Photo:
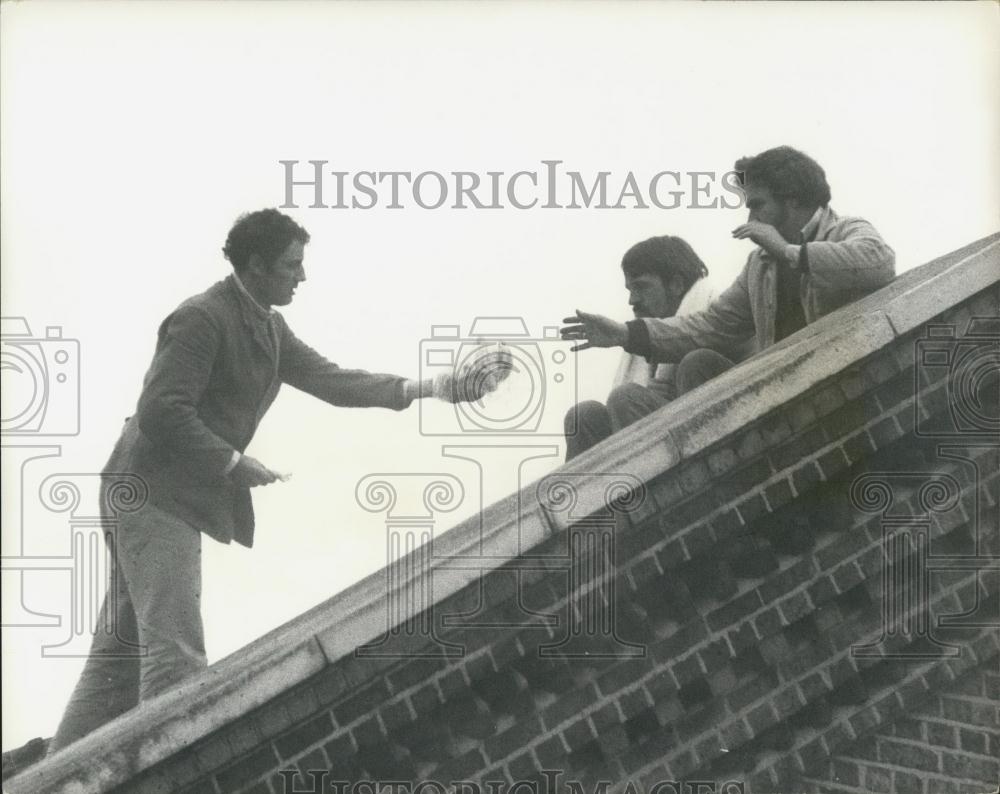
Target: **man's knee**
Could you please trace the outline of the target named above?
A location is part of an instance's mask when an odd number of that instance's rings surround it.
[[[643,401],[645,397],[646,388],[635,383],[625,383],[614,388],[610,393],[607,402],[608,410],[613,414],[620,413],[632,406]]]
[[[592,400],[588,400],[575,405],[568,410],[564,418],[564,431],[567,436],[579,431],[580,428],[594,429],[600,431],[606,426],[610,428],[607,409],[602,403]]]
[[[627,383],[614,388],[608,398],[608,410],[610,414],[613,429],[617,431],[654,412],[669,402],[666,398],[649,388],[633,383]]]
[[[678,364],[675,375],[678,393],[684,394],[710,380],[729,369],[733,366],[733,362],[724,356],[712,350],[702,348],[689,352]]]
[[[566,413],[564,420],[564,430],[566,441],[566,460],[571,460],[612,434],[611,421],[606,407],[598,401],[586,401],[575,405]]]

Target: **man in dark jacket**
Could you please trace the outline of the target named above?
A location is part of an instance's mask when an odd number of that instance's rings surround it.
[[[87,662],[49,750],[59,749],[207,666],[200,609],[202,532],[221,542],[252,546],[255,525],[249,488],[272,483],[281,476],[244,452],[283,382],[334,405],[404,409],[416,398],[435,395],[451,402],[481,397],[446,376],[420,383],[397,376],[341,369],[299,340],[272,306],[288,305],[305,276],[302,257],[309,233],[287,216],[271,208],[242,216],[231,230],[223,250],[235,272],[181,305],[160,324],[156,348],[134,416],[128,419],[102,475],[102,508],[108,510],[124,477],[141,478],[146,493],[140,509],[120,514],[116,531],[105,536],[113,559],[113,574],[98,626],[112,626],[114,631],[98,630]]]

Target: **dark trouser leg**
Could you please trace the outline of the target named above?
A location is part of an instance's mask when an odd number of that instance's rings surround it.
[[[612,434],[611,419],[607,409],[602,403],[595,401],[586,401],[576,405],[568,411],[564,419],[564,429],[567,447],[566,454],[566,461],[571,460]]]
[[[679,396],[684,394],[712,379],[734,366],[734,362],[722,355],[712,350],[706,349],[697,349],[684,356],[677,366],[675,377]]]
[[[614,388],[608,398],[608,407],[611,417],[612,429],[616,432],[663,407],[671,401],[666,396],[656,390],[636,384],[630,383]]]

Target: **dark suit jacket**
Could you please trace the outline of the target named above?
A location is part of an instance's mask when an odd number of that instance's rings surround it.
[[[299,340],[276,311],[269,315],[253,303],[231,276],[183,303],[161,323],[155,352],[135,413],[127,422],[105,469],[105,474],[135,473],[147,483],[150,501],[223,543],[234,540],[248,547],[253,544],[254,518],[249,489],[235,486],[225,473],[235,450],[243,453],[283,382],[337,406],[382,406],[396,410],[407,407],[402,377],[339,368]]]

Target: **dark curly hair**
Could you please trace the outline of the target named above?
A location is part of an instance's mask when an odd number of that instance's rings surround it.
[[[673,275],[679,275],[684,279],[686,292],[699,279],[708,275],[708,269],[689,244],[679,237],[665,235],[651,238],[634,245],[623,256],[621,266],[626,276],[634,277],[646,274],[657,275],[664,283]]]
[[[308,243],[310,239],[309,233],[291,218],[275,209],[270,208],[242,214],[236,221],[228,234],[223,250],[224,255],[238,273],[248,266],[251,255],[256,253],[270,266],[285,249],[294,241]]]
[[[788,146],[778,146],[751,157],[743,157],[736,161],[735,169],[740,175],[740,182],[744,185],[758,184],[768,188],[775,198],[781,200],[796,199],[803,207],[826,207],[831,198],[831,192],[822,167],[806,154]]]

